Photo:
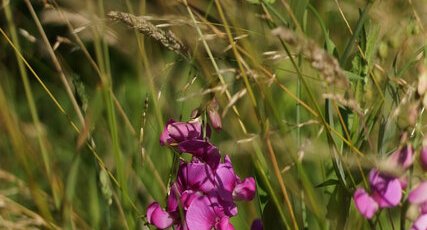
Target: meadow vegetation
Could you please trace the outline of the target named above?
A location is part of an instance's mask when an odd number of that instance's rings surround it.
[[[156,211],[165,208],[175,180],[181,176],[180,165],[191,160],[191,154],[214,170],[227,164],[229,156],[233,165],[233,200],[239,213],[229,218],[235,229],[250,229],[253,220],[261,220],[265,229],[398,229],[427,229],[427,195],[426,175],[427,159],[426,115],[424,111],[427,104],[427,50],[426,41],[427,5],[425,0],[382,1],[378,0],[160,0],[155,1],[135,0],[0,0],[0,229],[156,229],[146,208],[156,200]],[[171,118],[186,129],[197,120],[196,136],[185,132],[185,139],[212,142],[223,163],[204,159],[205,152],[179,146],[181,141],[167,127]],[[184,204],[175,207],[174,226],[178,228],[188,213]],[[241,190],[240,183],[250,186],[253,179],[257,193]]]

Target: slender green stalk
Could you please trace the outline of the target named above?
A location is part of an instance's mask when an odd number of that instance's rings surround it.
[[[275,176],[276,176],[283,194],[285,199],[285,202],[287,206],[289,214],[290,214],[293,226],[295,230],[298,230],[298,224],[289,198],[285,184],[279,169],[276,157],[276,155],[273,149],[269,135],[269,131],[267,128],[266,135],[266,140],[268,151],[267,151],[269,155],[270,159],[271,163],[272,161]]]
[[[201,39],[206,51],[213,66],[222,86],[226,88],[225,92],[226,94],[227,99],[229,100],[231,99],[231,95],[227,87],[222,74],[220,71],[218,66],[209,47],[209,46],[206,41],[201,30],[200,29],[192,11],[191,10],[187,2],[187,0],[184,0],[184,5],[185,5],[190,16],[193,22],[197,32],[200,38]],[[242,130],[244,134],[248,134],[245,126],[241,120],[240,121],[240,116],[238,111],[237,109],[233,104],[232,108],[238,118],[239,123]]]
[[[257,105],[255,97],[249,82],[248,77],[244,68],[241,62],[241,56],[236,48],[235,42],[233,38],[222,8],[220,1],[216,0],[215,0],[216,6],[222,21],[223,21],[224,27],[226,31],[228,39],[233,51],[234,55],[236,59],[246,87],[252,103],[256,110]]]
[[[21,53],[21,47],[18,38],[15,24],[13,20],[11,11],[10,4],[5,4],[5,13],[8,23],[12,41],[16,48],[15,54],[24,88],[25,93],[27,101],[30,111],[33,122],[37,131],[37,138],[39,146],[43,161],[46,174],[50,183],[52,192],[54,197],[56,207],[59,207],[60,197],[57,190],[53,187],[52,178],[52,174],[50,160],[50,154],[47,149],[46,145],[46,141],[41,128],[42,125],[40,121],[35,103],[33,94],[25,67],[25,65],[21,58],[19,58],[19,53]]]
[[[38,18],[30,1],[31,0],[24,0],[27,6],[39,32],[50,56],[55,67],[55,68],[58,73],[66,91],[81,124],[82,125],[84,125],[84,119],[83,114],[76,100],[75,96],[74,96],[70,85],[66,77],[62,67],[57,57],[56,56],[52,47],[50,44],[46,34]]]
[[[26,143],[26,141],[21,132],[18,128],[19,126],[17,117],[14,114],[10,109],[12,107],[8,105],[6,96],[0,84],[0,117],[2,118],[2,122],[5,126],[6,131],[9,136],[10,140],[13,150],[17,157],[21,167],[25,174],[26,175],[30,193],[33,200],[41,214],[45,222],[49,223],[49,227],[53,229],[55,225],[53,217],[51,211],[50,211],[48,202],[46,198],[42,196],[42,192],[37,181],[34,177],[34,170],[32,169],[30,160],[28,156],[32,153],[29,147]]]

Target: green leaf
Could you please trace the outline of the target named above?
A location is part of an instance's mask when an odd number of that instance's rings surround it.
[[[291,0],[290,2],[290,6],[297,20],[300,25],[303,25],[304,13],[305,15],[306,8],[309,2],[308,0]]]
[[[333,185],[335,185],[339,184],[339,181],[336,179],[329,179],[325,181],[320,184],[315,186],[317,188],[325,187]]]
[[[348,218],[349,211],[351,199],[350,195],[341,184],[338,184],[335,188],[331,196],[327,206],[327,213],[326,217],[329,219],[334,220],[335,224],[335,229],[345,229],[345,224]]]
[[[71,201],[73,198],[75,193],[78,176],[80,163],[80,157],[77,156],[74,160],[71,166],[70,170],[68,174],[66,186],[66,198]]]
[[[368,28],[366,33],[366,39],[365,56],[369,69],[373,64],[372,60],[375,55],[378,48],[379,42],[379,38],[380,26],[369,23],[365,26]]]
[[[346,75],[349,80],[363,80],[364,78],[358,74],[348,71],[346,71],[344,70],[345,75]]]

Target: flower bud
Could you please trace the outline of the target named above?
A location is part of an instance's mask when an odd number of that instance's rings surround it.
[[[222,129],[222,123],[220,115],[218,111],[219,107],[219,106],[215,98],[208,104],[207,108],[208,116],[212,126],[214,129],[218,130]]]

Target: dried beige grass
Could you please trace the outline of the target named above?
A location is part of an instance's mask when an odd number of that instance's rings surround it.
[[[181,55],[187,59],[189,58],[189,54],[186,48],[183,44],[172,31],[168,30],[166,31],[159,28],[154,25],[142,17],[138,17],[129,13],[127,13],[116,11],[111,11],[106,15],[111,19],[115,21],[119,21],[124,23],[130,27],[137,30],[137,31],[154,39],[160,42],[164,46],[170,50],[176,53]]]
[[[348,89],[349,83],[346,77],[337,60],[332,56],[328,54],[325,50],[321,48],[313,41],[307,38],[298,35],[289,29],[282,27],[278,27],[272,31],[272,34],[278,36],[287,43],[295,48],[297,51],[302,53],[304,57],[311,65],[315,69],[321,73],[328,85],[332,85],[342,87]]]

